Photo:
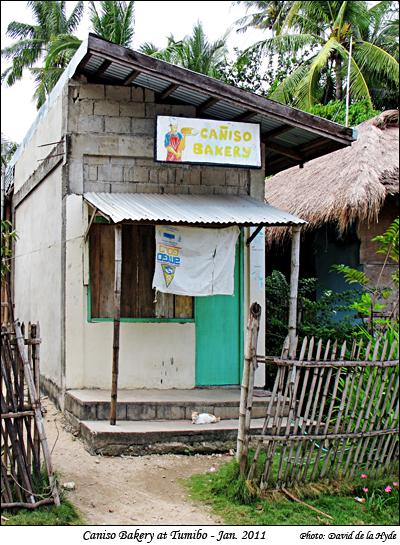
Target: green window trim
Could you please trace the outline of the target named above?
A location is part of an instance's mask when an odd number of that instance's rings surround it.
[[[152,317],[144,318],[135,318],[121,317],[120,320],[121,323],[194,323],[196,318],[150,318]],[[89,273],[89,282],[87,286],[87,322],[90,323],[113,322],[113,318],[96,318],[92,317],[91,312],[91,300],[90,277]]]

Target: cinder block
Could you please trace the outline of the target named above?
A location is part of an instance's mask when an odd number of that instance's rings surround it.
[[[103,99],[105,96],[105,90],[104,85],[96,84],[84,84],[79,87],[79,98],[84,99]]]
[[[105,182],[111,181],[111,168],[109,162],[106,163],[98,166],[98,180],[101,181],[107,181]]]
[[[78,132],[103,132],[103,118],[96,116],[80,116],[78,123]]]
[[[154,420],[156,417],[156,408],[154,405],[150,405],[146,403],[141,404],[127,404],[127,420],[139,421],[142,420]]]
[[[109,156],[93,155],[88,155],[84,156],[84,163],[93,166],[108,164],[109,162]]]
[[[136,163],[136,162],[135,158],[131,157],[110,157],[111,164],[114,165],[119,165],[123,167],[133,167]]]
[[[167,183],[170,184],[175,184],[176,176],[176,170],[170,167],[165,167],[167,170]]]
[[[145,108],[145,114],[146,118],[154,118],[156,114],[156,105],[153,103],[146,103]]]
[[[130,128],[130,118],[122,117],[123,118],[117,117],[105,117],[105,132],[108,133],[108,132],[122,134],[129,134],[131,129]]]
[[[99,403],[97,406],[97,420],[108,420],[110,416],[110,403]],[[127,407],[125,403],[117,402],[117,420],[126,420],[127,412]]]
[[[140,166],[145,166],[149,168],[157,167],[157,163],[156,163],[151,159],[137,158],[135,161],[135,165]]]
[[[85,181],[83,185],[84,189],[84,192],[110,192],[111,190],[111,184],[109,183],[97,181],[98,182],[89,182]]]
[[[103,100],[94,102],[94,115],[117,116],[119,116],[119,112],[120,106],[119,102],[108,100]]]
[[[188,183],[191,185],[195,185],[200,184],[201,180],[201,173],[200,169],[194,167],[189,170],[190,179]]]
[[[84,165],[84,176],[86,180],[91,181],[96,181],[98,178],[98,170],[97,166],[94,166]]]
[[[145,89],[144,92],[144,98],[145,102],[150,103],[154,102],[155,98],[155,94],[154,91],[147,89]]]
[[[159,185],[154,183],[138,183],[137,186],[137,192],[140,193],[159,193]]]
[[[81,100],[80,101],[80,115],[93,115],[94,107],[94,100],[88,99],[83,99]]]
[[[120,155],[119,151],[121,139],[122,137],[111,134],[104,135],[104,134],[96,138],[98,148],[98,154],[106,156],[116,155]]]
[[[149,170],[149,182],[154,183],[158,183],[158,170],[155,168]]]
[[[171,115],[173,106],[168,104],[155,104],[155,114],[158,115]],[[147,109],[147,104],[146,107]]]
[[[125,116],[139,118],[145,118],[145,104],[142,102],[129,102],[125,103],[120,103],[120,111],[119,116]]]
[[[159,167],[158,170],[158,180],[160,184],[167,184],[168,182],[168,172],[166,168],[164,167]]]
[[[133,166],[128,166],[123,168],[123,178],[124,182],[133,182],[134,180],[134,174],[135,170]]]
[[[149,180],[149,169],[146,167],[141,167],[139,166],[134,168],[134,180],[138,182],[148,182]]]
[[[223,169],[213,169],[205,167],[202,172],[201,181],[202,185],[217,186],[225,186],[225,173]]]
[[[128,193],[134,193],[138,192],[138,186],[139,184],[135,182],[129,182],[123,181],[125,182],[112,182],[111,185],[111,192],[114,193],[121,193],[119,192]]]
[[[132,134],[145,134],[153,137],[155,128],[154,121],[153,119],[132,118],[131,123],[131,130]],[[144,107],[146,105],[140,105]]]
[[[180,420],[185,419],[185,406],[180,407],[175,405],[157,405],[156,408],[156,418],[162,420]]]
[[[131,89],[131,100],[135,102],[143,102],[144,98],[143,93],[143,88],[139,87],[132,86]]]
[[[230,170],[226,172],[225,180],[226,178],[226,184],[229,186],[235,186],[235,187],[239,186],[239,174],[237,171],[233,170]]]
[[[123,181],[123,168],[121,165],[117,165],[111,164],[110,167],[110,176],[109,181],[114,182],[118,182]]]
[[[153,158],[153,138],[144,135],[142,136],[136,136],[126,137],[120,136],[118,140],[118,154],[123,155],[137,157],[146,157]]]
[[[131,90],[129,86],[118,86],[106,85],[105,87],[106,95],[105,95],[107,99],[119,101],[129,101],[131,98]]]

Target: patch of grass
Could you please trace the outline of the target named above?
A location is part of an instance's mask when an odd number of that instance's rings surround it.
[[[242,478],[240,478],[237,463],[233,460],[222,466],[217,472],[191,476],[186,483],[193,499],[209,504],[216,514],[222,518],[226,524],[243,525],[363,525],[399,525],[399,509],[398,502],[388,503],[384,510],[375,509],[373,505],[359,504],[355,500],[357,486],[347,483],[335,484],[324,482],[293,490],[295,496],[300,497],[310,505],[331,516],[332,520],[288,499],[281,493],[275,492],[261,499],[251,492]],[[388,478],[368,483],[370,487],[380,488],[391,480]]]
[[[2,514],[6,519],[2,519],[2,525],[75,525],[84,524],[81,516],[71,502],[65,499],[63,499],[60,507],[52,506],[45,506],[32,510],[23,509],[11,511],[3,511]]]

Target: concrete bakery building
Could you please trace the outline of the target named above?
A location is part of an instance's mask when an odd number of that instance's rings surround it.
[[[8,193],[12,195],[13,222],[18,233],[12,282],[16,315],[21,321],[39,320],[41,329],[41,368],[43,388],[64,408],[82,420],[101,420],[101,411],[107,416],[113,368],[118,371],[118,420],[130,420],[129,391],[153,391],[153,409],[146,412],[148,419],[161,420],[155,405],[173,389],[197,392],[196,387],[236,386],[240,384],[244,332],[248,305],[255,300],[264,308],[264,227],[286,225],[299,227],[304,221],[264,203],[264,177],[352,144],[352,130],[288,107],[206,77],[89,35],[60,79],[14,157],[6,179]],[[222,278],[229,279],[229,291],[220,291],[215,275],[206,283],[212,261],[223,253],[224,243],[199,256],[199,283],[192,272],[192,286],[177,293],[173,289],[193,245],[183,247],[186,235],[212,241],[231,228],[236,233],[226,265],[220,265]],[[152,284],[158,264],[167,289],[155,291]],[[158,227],[162,237],[177,237],[181,245],[155,238]],[[263,354],[265,330],[262,323],[258,353]],[[219,389],[214,391],[215,403],[202,408],[217,409]],[[257,384],[263,387],[263,371],[258,369]],[[188,417],[184,411],[175,411],[175,420]]]

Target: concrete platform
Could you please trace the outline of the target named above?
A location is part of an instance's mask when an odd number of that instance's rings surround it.
[[[192,411],[213,413],[223,419],[238,419],[240,394],[240,388],[217,388],[199,389],[182,390],[178,389],[162,390],[143,389],[139,390],[122,390],[118,391],[117,420],[122,421],[190,420]],[[67,391],[65,401],[65,409],[76,418],[82,421],[109,420],[111,390],[87,389]],[[257,388],[253,401],[253,418],[262,418],[265,413],[265,408],[270,399],[270,393]]]
[[[238,419],[227,419],[213,424],[195,425],[188,421],[179,420],[161,421],[119,421],[114,427],[105,421],[84,421],[80,423],[80,432],[90,452],[94,454],[111,455],[139,455],[153,453],[195,453],[226,452],[231,448],[236,448],[236,443],[238,423]],[[260,433],[265,419],[253,419],[251,428],[254,434]],[[286,417],[282,422],[282,428],[286,427]]]

